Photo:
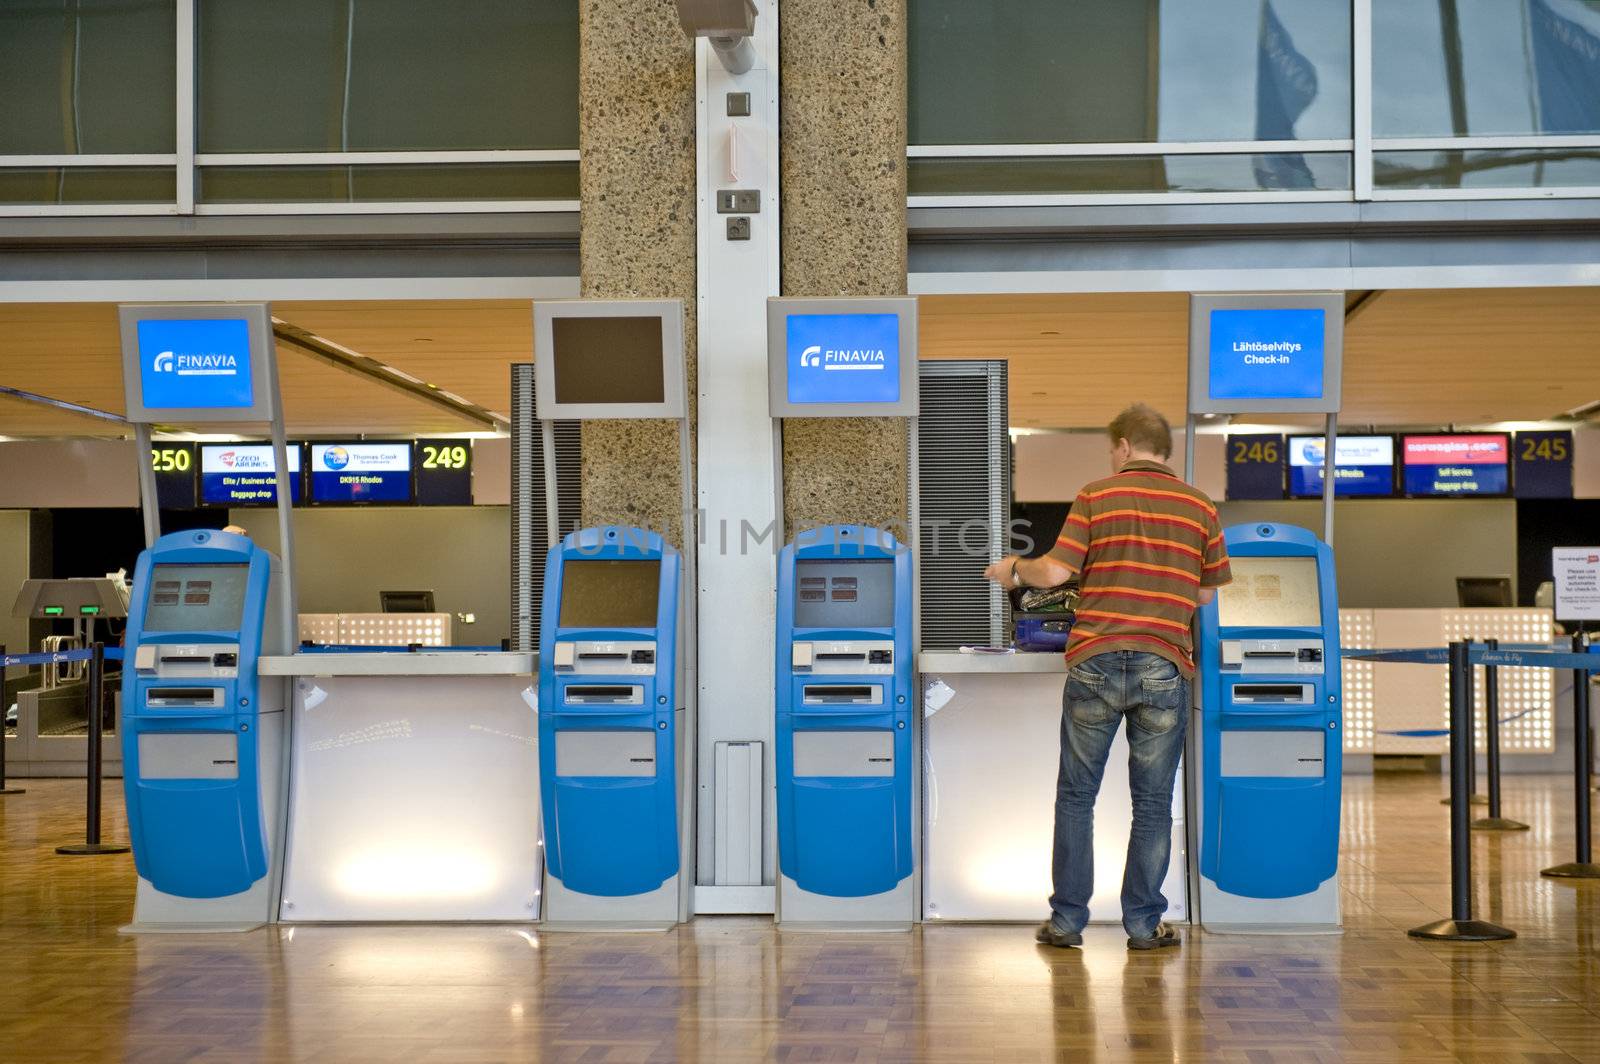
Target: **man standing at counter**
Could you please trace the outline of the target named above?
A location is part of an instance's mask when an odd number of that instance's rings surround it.
[[[1194,674],[1192,628],[1195,610],[1232,578],[1215,504],[1201,491],[1185,483],[1165,464],[1173,448],[1168,420],[1149,406],[1135,403],[1108,425],[1113,476],[1089,483],[1078,495],[1053,550],[1039,558],[1006,557],[986,568],[985,577],[1007,587],[1055,587],[1077,576],[1082,591],[1066,653],[1068,676],[1064,690],[1052,868],[1051,916],[1036,932],[1037,941],[1060,947],[1080,946],[1093,886],[1093,809],[1116,730],[1126,718],[1133,817],[1121,898],[1129,949],[1156,949],[1180,944],[1176,929],[1162,920],[1168,903],[1161,891],[1170,860],[1173,789],[1187,722]]]

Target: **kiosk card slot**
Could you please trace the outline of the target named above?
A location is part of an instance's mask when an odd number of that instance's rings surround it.
[[[221,708],[224,704],[224,690],[219,687],[154,687],[146,689],[146,707],[157,709],[170,708]]]
[[[629,685],[569,684],[564,691],[564,700],[568,704],[626,705],[638,706],[643,704],[643,687],[638,685]]]
[[[1234,685],[1231,692],[1232,701],[1237,704],[1273,704],[1308,705],[1314,702],[1313,686],[1308,684],[1240,683]]]
[[[878,705],[882,703],[882,687],[878,685],[805,685],[803,695],[803,703],[807,705]]]

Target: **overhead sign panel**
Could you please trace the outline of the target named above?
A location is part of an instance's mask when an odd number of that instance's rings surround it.
[[[1352,436],[1337,438],[1335,458],[1335,496],[1388,496],[1394,493],[1394,438],[1390,436]],[[1289,437],[1289,492],[1292,497],[1321,497],[1323,492],[1325,437]]]
[[[1189,390],[1190,413],[1337,413],[1340,402],[1344,298],[1339,292],[1304,293],[1200,294],[1191,295]]]
[[[207,505],[237,506],[270,505],[276,501],[277,470],[271,444],[231,443],[227,444],[203,444],[200,449],[201,503]],[[302,448],[291,444],[288,450],[292,499],[303,498],[301,488]]]
[[[412,501],[412,444],[408,441],[381,443],[315,443],[311,444],[312,501],[338,503],[378,502],[405,503]]]
[[[198,423],[272,420],[276,405],[276,384],[268,305],[254,304],[197,304],[121,305],[119,309],[127,418],[134,423],[171,422]]]
[[[1480,434],[1476,435],[1421,435],[1404,437],[1402,444],[1405,492],[1410,495],[1503,495],[1509,492],[1509,437],[1504,434]]]
[[[534,303],[535,400],[540,420],[588,419],[682,418],[686,409],[682,302],[678,300],[574,300],[540,300]]]
[[[768,300],[769,403],[773,417],[915,416],[918,411],[916,316],[916,300],[912,297],[815,299],[789,298]]]

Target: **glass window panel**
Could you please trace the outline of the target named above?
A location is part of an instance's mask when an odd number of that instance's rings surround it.
[[[347,0],[205,0],[198,21],[200,151],[212,153],[377,150],[569,149],[577,147],[577,3],[573,0],[386,0],[382,4]]]
[[[911,195],[1012,194],[1088,194],[1305,190],[1347,190],[1351,188],[1351,156],[1345,153],[1262,154],[1070,157],[1066,158],[909,159],[908,188]]]
[[[175,171],[171,168],[110,168],[85,167],[81,168],[0,168],[0,204],[61,204],[174,203],[176,196]]]
[[[173,0],[75,0],[70,4],[43,0],[5,0],[0,3],[0,154],[86,154],[171,153],[175,150],[175,6]]]
[[[1382,189],[1533,188],[1588,187],[1600,188],[1600,149],[1551,149],[1528,150],[1383,152],[1374,153],[1375,184]]]
[[[1315,0],[909,0],[909,131],[911,144],[1140,142],[1274,139],[1341,139],[1350,137],[1351,16],[1349,3]]]
[[[1374,132],[1376,136],[1522,135],[1539,133],[1576,134],[1600,132],[1600,0],[1382,0],[1373,5]]]
[[[198,195],[202,203],[528,200],[579,198],[577,162],[522,164],[440,164],[436,165],[267,167],[205,167],[200,172]]]

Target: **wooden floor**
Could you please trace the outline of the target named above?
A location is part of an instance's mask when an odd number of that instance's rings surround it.
[[[1528,834],[1480,837],[1476,843],[1479,912],[1520,932],[1517,941],[1490,945],[1427,944],[1406,938],[1403,929],[1443,915],[1448,905],[1446,817],[1436,776],[1347,781],[1343,875],[1347,934],[1326,938],[1218,937],[1191,931],[1182,950],[1129,955],[1119,928],[1091,928],[1081,952],[1036,947],[1029,927],[935,926],[900,935],[776,933],[768,920],[707,917],[668,935],[561,935],[514,927],[285,927],[235,936],[123,936],[116,929],[130,918],[133,874],[129,857],[60,857],[52,847],[81,836],[81,781],[24,781],[28,794],[0,798],[0,1061],[12,1064],[115,1060],[150,1062],[261,1060],[422,1062],[895,1061],[1168,1061],[1265,1062],[1600,1061],[1600,885],[1540,880],[1539,867],[1572,858],[1570,782],[1560,778],[1509,778],[1505,812],[1535,825]],[[107,838],[125,839],[119,786],[107,787]]]

